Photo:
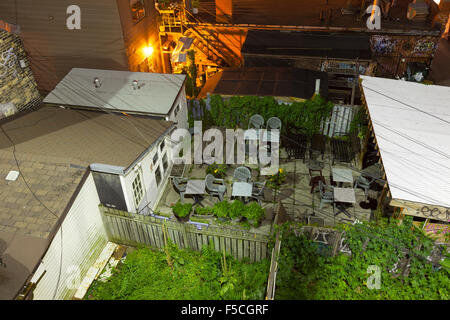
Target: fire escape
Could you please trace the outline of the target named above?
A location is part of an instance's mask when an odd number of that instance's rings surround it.
[[[173,53],[173,44],[177,42],[181,37],[187,37],[193,39],[192,43],[196,50],[202,53],[206,59],[202,61],[202,65],[216,66],[220,68],[227,67],[238,67],[242,65],[242,58],[236,53],[228,47],[226,43],[219,38],[219,33],[211,26],[203,22],[199,19],[183,6],[175,6],[169,9],[159,10],[160,15],[159,24],[160,38],[163,45],[163,53]],[[172,48],[169,46],[172,42]]]

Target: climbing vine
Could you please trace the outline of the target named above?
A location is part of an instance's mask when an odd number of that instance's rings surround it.
[[[277,276],[277,284],[276,299],[439,299],[448,300],[450,296],[450,272],[446,265],[448,264],[448,253],[442,253],[447,259],[433,264],[428,258],[435,247],[433,241],[424,234],[421,229],[413,226],[411,217],[404,219],[402,224],[398,226],[397,221],[390,223],[384,220],[378,225],[367,223],[343,227],[347,244],[351,252],[350,256],[342,253],[335,256],[322,255],[318,254],[318,245],[302,235],[297,236],[289,229],[283,230],[282,244],[279,261],[279,272]],[[367,271],[369,266],[376,266],[380,268],[380,289],[369,289],[367,283],[370,275]]]
[[[332,103],[327,101],[318,95],[309,100],[302,102],[294,102],[290,104],[284,103],[278,103],[273,97],[237,96],[225,99],[219,95],[212,95],[210,98],[210,109],[203,108],[202,113],[202,120],[205,119],[210,126],[223,126],[229,128],[247,128],[251,116],[255,114],[261,114],[266,121],[272,117],[278,117],[283,122],[282,131],[286,132],[288,127],[294,126],[301,129],[305,134],[313,134],[319,132],[322,119],[329,116],[333,107]]]

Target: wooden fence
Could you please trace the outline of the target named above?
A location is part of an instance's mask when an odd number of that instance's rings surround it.
[[[126,212],[105,207],[100,205],[100,209],[109,241],[121,244],[130,245],[147,245],[156,248],[164,248],[164,233],[163,228],[166,228],[167,234],[170,239],[181,248],[188,248],[199,251],[201,250],[202,246],[207,245],[212,242],[216,251],[221,252],[223,249],[237,259],[247,258],[254,262],[268,257],[268,251],[267,246],[270,238],[269,234],[254,233],[230,227],[215,226],[206,224],[194,223],[181,223],[160,217],[147,216]]]

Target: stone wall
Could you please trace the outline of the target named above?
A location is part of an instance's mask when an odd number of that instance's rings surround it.
[[[41,97],[37,88],[37,85],[34,79],[29,62],[26,55],[22,40],[18,34],[0,28],[0,119],[11,115],[19,111],[35,106],[41,102]]]

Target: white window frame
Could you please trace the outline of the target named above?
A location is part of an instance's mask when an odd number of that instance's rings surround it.
[[[138,172],[132,183],[132,187],[134,202],[137,209],[139,205],[144,197],[144,187],[142,181],[142,176],[141,172]]]

